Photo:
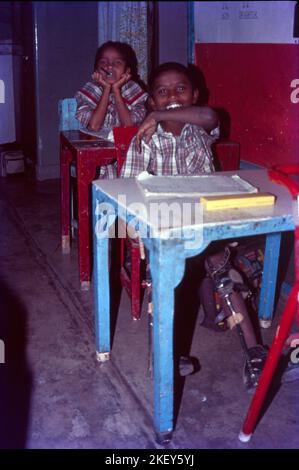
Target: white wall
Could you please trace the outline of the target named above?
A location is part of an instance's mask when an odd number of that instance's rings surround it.
[[[194,2],[194,18],[195,42],[208,43],[255,43],[290,44],[299,42],[298,38],[293,38],[294,13],[295,9],[296,1],[267,1],[239,2],[235,1],[221,2],[210,2],[203,1],[199,2]]]
[[[15,126],[15,115],[14,98],[13,75],[13,68],[12,55],[4,54],[0,44],[0,47],[0,119],[0,144],[16,141]]]

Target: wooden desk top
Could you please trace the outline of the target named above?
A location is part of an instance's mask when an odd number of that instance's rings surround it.
[[[102,138],[89,135],[80,130],[71,130],[67,131],[61,131],[61,137],[64,142],[79,150],[85,149],[89,149],[89,150],[101,148],[114,149],[116,145],[112,141],[108,140]]]

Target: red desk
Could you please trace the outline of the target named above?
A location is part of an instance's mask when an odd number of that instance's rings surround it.
[[[91,243],[89,211],[90,213],[89,200],[90,183],[95,179],[96,172],[96,168],[102,165],[106,165],[117,159],[114,143],[103,139],[90,136],[78,130],[60,132],[60,158],[61,180],[61,206],[62,252],[66,254],[70,253],[70,244],[71,240],[70,231],[70,166],[71,162],[75,162],[77,179],[76,180],[78,199],[78,251],[81,290],[88,290],[90,286],[91,274],[91,256],[90,249]]]

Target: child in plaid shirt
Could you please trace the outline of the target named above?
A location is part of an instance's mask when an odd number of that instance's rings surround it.
[[[93,131],[98,131],[101,129],[107,129],[112,130],[113,127],[122,126],[130,126],[140,124],[145,117],[146,113],[145,102],[148,95],[141,86],[137,68],[137,60],[135,52],[128,44],[115,41],[108,41],[98,48],[95,59],[92,81],[87,82],[75,95],[77,102],[77,108],[76,117],[84,126]],[[116,177],[116,170],[114,165],[109,165],[100,169],[100,177],[105,178],[111,178]]]
[[[156,175],[190,175],[213,172],[214,168],[211,146],[219,136],[218,116],[211,108],[195,106],[199,96],[199,91],[195,82],[191,70],[180,64],[170,61],[159,66],[154,70],[149,83],[149,104],[152,110],[140,127],[128,150],[127,157],[121,172],[121,177],[131,177],[136,176],[143,171]],[[263,346],[258,345],[246,307],[241,294],[235,290],[234,285],[236,272],[232,269],[229,247],[227,243],[223,250],[218,245],[211,247],[205,261],[205,268],[214,288],[220,296],[227,323],[231,328],[237,327],[239,335],[243,337],[243,347],[246,358],[243,375],[243,381],[249,391],[254,390],[266,358],[266,352]],[[181,375],[189,375],[184,370],[190,370],[187,357],[182,356],[179,362]],[[229,302],[225,300],[229,293]]]
[[[136,176],[141,172],[146,170],[150,173],[157,175],[196,174],[214,171],[213,157],[211,149],[212,144],[219,138],[218,116],[211,108],[194,106],[199,96],[199,91],[193,83],[189,69],[178,63],[166,63],[159,66],[153,73],[150,79],[150,94],[148,102],[153,111],[148,115],[140,127],[137,134],[128,151],[126,160],[122,168],[121,176],[126,177]]]

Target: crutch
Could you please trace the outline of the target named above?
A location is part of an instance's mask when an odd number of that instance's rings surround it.
[[[257,421],[280,356],[292,324],[294,318],[297,310],[297,322],[299,326],[299,228],[298,217],[299,219],[299,185],[289,178],[287,174],[295,174],[299,175],[299,165],[283,165],[268,171],[269,177],[276,182],[285,185],[289,190],[293,198],[293,212],[295,224],[295,244],[294,248],[295,268],[295,282],[290,294],[279,324],[260,378],[255,393],[253,397],[242,428],[239,434],[239,440],[247,443],[250,439]]]

